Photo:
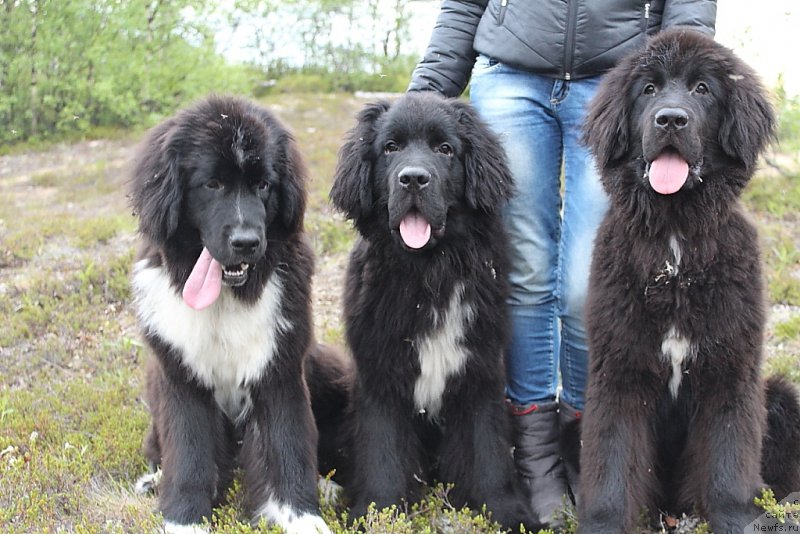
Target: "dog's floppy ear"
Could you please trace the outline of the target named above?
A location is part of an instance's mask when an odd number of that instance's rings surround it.
[[[170,145],[176,126],[173,120],[168,120],[153,129],[140,145],[130,184],[130,200],[135,213],[139,218],[139,231],[156,243],[164,243],[174,234],[178,227],[183,199],[183,187],[180,180],[178,151]]]
[[[741,61],[734,57],[733,67],[726,83],[729,89],[727,100],[723,107],[721,123],[718,132],[718,140],[723,151],[729,156],[741,162],[747,169],[751,169],[756,163],[759,156],[775,136],[775,117],[773,107],[767,99],[767,93],[763,88],[756,73]]]
[[[472,106],[459,100],[450,100],[457,115],[460,128],[460,137],[464,141],[465,189],[465,198],[470,208],[490,212],[495,211],[513,195],[514,183],[503,147],[497,137],[480,118]]]
[[[369,215],[373,201],[372,190],[372,177],[374,161],[373,144],[377,135],[376,124],[380,116],[384,114],[389,108],[390,104],[384,100],[366,105],[358,114],[356,126],[349,131],[339,152],[330,198],[336,208],[345,214],[348,219],[357,220]]]
[[[294,139],[291,134],[284,132],[280,136],[278,143],[282,150],[275,162],[275,170],[280,177],[281,189],[280,193],[281,215],[284,226],[291,232],[299,230],[302,226],[306,203],[305,188],[307,172],[305,164]]]
[[[598,92],[589,104],[583,130],[583,139],[594,155],[600,168],[606,168],[612,166],[631,151],[630,126],[629,81],[628,73],[635,69],[635,65],[629,57],[618,66],[607,73],[600,85]]]

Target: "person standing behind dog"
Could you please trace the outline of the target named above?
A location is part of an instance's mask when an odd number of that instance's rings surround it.
[[[592,157],[581,141],[586,105],[595,93],[601,76],[625,54],[644,44],[646,37],[668,27],[685,26],[713,35],[715,30],[716,0],[444,0],[424,57],[413,72],[408,91],[432,90],[451,97],[460,95],[470,81],[470,100],[490,127],[501,137],[517,186],[517,194],[505,209],[504,218],[511,243],[511,295],[509,304],[514,332],[507,353],[507,391],[514,422],[515,462],[531,493],[531,506],[542,521],[551,522],[577,476],[566,469],[559,446],[560,429],[581,416],[587,372],[587,346],[583,316],[593,238],[608,204]]]

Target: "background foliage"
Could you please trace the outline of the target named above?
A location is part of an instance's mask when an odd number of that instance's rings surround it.
[[[212,90],[240,92],[248,85],[244,70],[227,65],[215,51],[208,27],[187,16],[188,10],[204,11],[206,2],[202,0],[99,0],[2,0],[0,15],[3,30],[0,34],[0,124],[0,141],[35,140],[85,132],[97,127],[139,125],[172,110],[179,104]]]
[[[403,90],[414,60],[400,55],[400,46],[408,30],[404,11],[408,0],[239,0],[227,3],[199,0],[0,0],[0,142],[32,141],[104,134],[109,127],[149,126],[187,102],[213,91],[250,95],[272,91]],[[224,23],[233,28],[245,25],[252,32],[242,46],[247,62],[232,63],[217,50],[215,29]]]

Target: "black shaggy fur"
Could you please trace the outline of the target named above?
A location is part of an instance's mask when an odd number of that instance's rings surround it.
[[[642,53],[629,57],[607,75],[589,113],[585,135],[598,161],[611,205],[595,241],[587,314],[590,355],[590,373],[582,435],[579,533],[628,533],[642,511],[699,512],[708,519],[715,534],[740,533],[758,514],[752,500],[765,481],[781,495],[799,489],[797,437],[800,426],[797,399],[788,384],[771,380],[766,397],[761,373],[765,304],[757,231],[745,216],[737,198],[755,170],[758,156],[770,140],[774,125],[773,111],[753,70],[712,39],[690,31],[672,30],[656,36]],[[691,166],[687,182],[674,194],[660,195],[648,183],[649,162],[664,149],[679,153]],[[673,378],[671,351],[687,355],[678,370],[681,381],[675,397],[668,387]],[[659,119],[665,112],[682,119],[674,123]]]
[[[355,470],[350,491],[354,515],[363,515],[371,501],[380,507],[417,500],[432,477],[455,486],[451,494],[454,505],[487,506],[494,519],[507,526],[536,526],[525,509],[522,489],[515,474],[511,453],[509,417],[504,405],[504,368],[501,356],[508,337],[506,240],[498,210],[512,192],[512,180],[499,144],[468,104],[430,94],[409,94],[394,103],[380,102],[365,107],[341,149],[330,199],[354,223],[361,236],[350,255],[344,300],[347,341],[355,359],[357,371],[353,395],[354,426],[351,457]],[[443,390],[428,406],[415,401],[415,387],[420,380],[424,342],[448,329],[447,321],[460,314],[451,307],[454,300],[464,312],[463,331],[452,344],[425,356],[443,365],[457,353],[467,356],[447,376]],[[415,251],[402,243],[398,230],[401,218],[414,209],[432,225],[431,239],[426,246]]]
[[[773,490],[779,500],[794,492],[800,491],[800,405],[796,388],[786,380],[780,377],[771,377],[766,381],[767,423],[767,431],[764,436],[761,464],[761,472],[764,480]]]
[[[347,455],[349,424],[350,426],[349,408],[355,372],[352,359],[338,347],[318,343],[311,353],[306,368],[306,379],[311,395],[312,408],[319,436],[318,455],[319,472],[324,477],[331,476],[335,482],[342,484],[351,476],[351,466]]]
[[[302,369],[312,338],[310,288],[313,260],[302,229],[305,200],[305,170],[293,138],[272,113],[241,99],[211,96],[155,127],[142,143],[136,157],[130,193],[143,243],[134,276],[134,293],[145,338],[154,354],[147,372],[147,400],[153,419],[144,450],[152,466],[161,466],[160,509],[166,521],[179,525],[199,523],[225,495],[235,466],[243,466],[249,502],[253,511],[270,498],[291,508],[293,513],[318,515],[316,443],[317,437]],[[137,274],[150,269],[168,278],[177,299],[204,245],[222,265],[250,264],[243,283],[240,278],[222,289],[220,299],[241,306],[240,320],[248,322],[271,279],[278,277],[284,288],[274,317],[266,318],[266,325],[281,321],[273,353],[263,355],[270,363],[246,383],[232,385],[252,404],[249,410],[221,404],[219,395],[232,386],[205,381],[195,373],[182,349],[159,335],[159,325],[146,318],[154,311],[147,306],[147,288],[136,285]],[[236,331],[203,332],[196,320],[204,314],[215,313],[219,302],[200,312],[189,311],[189,337],[211,334],[223,344],[235,341]],[[241,355],[228,352],[217,356],[224,366],[234,366]]]

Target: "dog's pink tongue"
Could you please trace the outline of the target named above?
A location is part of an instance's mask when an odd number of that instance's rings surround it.
[[[424,247],[430,239],[431,233],[431,228],[429,223],[418,212],[410,212],[402,220],[399,228],[401,237],[404,243],[410,248],[417,249]]]
[[[658,156],[651,164],[649,172],[649,181],[654,190],[661,194],[672,194],[676,192],[681,188],[688,178],[689,166],[687,162],[677,154],[672,152],[665,152]]]
[[[183,298],[187,305],[196,310],[201,310],[211,305],[218,297],[221,291],[222,279],[222,268],[219,262],[214,259],[206,248],[204,248],[186,282],[182,294]]]

